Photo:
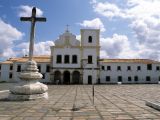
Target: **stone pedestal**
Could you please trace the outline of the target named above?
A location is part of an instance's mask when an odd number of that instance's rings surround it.
[[[38,72],[37,65],[35,61],[28,61],[26,64],[25,70],[22,73],[21,71],[19,78],[22,80],[19,83],[14,86],[10,88],[10,93],[8,97],[9,100],[32,100],[41,98],[46,99],[48,99],[48,95],[47,91],[48,89],[47,85],[45,85],[37,81],[40,80],[42,78],[42,74]]]

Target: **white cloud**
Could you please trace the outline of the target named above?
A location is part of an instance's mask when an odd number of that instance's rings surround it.
[[[19,40],[22,38],[23,34],[23,33],[19,31],[14,27],[11,25],[6,23],[0,19],[0,43],[1,41],[0,48],[0,57],[8,58],[9,57],[15,56],[15,55],[12,49],[13,47],[14,41]]]
[[[101,52],[101,58],[109,58],[107,57],[112,58],[131,58],[138,57],[138,55],[134,53],[134,50],[132,49],[130,41],[129,41],[127,36],[123,35],[115,34],[112,37],[108,38],[101,38],[100,40],[101,50],[100,54]]]
[[[80,41],[81,39],[81,35],[76,35],[76,39]]]
[[[38,55],[50,55],[51,54],[50,51],[50,46],[53,46],[54,45],[53,41],[47,41],[43,42],[40,42],[35,44],[35,54]]]
[[[34,55],[50,55],[50,46],[54,46],[54,42],[52,41],[44,41],[46,42],[41,42],[35,43],[34,48]],[[18,54],[20,55],[24,55],[28,54],[29,50],[29,43],[28,42],[25,42],[21,43],[18,45],[17,46],[18,49],[22,49],[21,50]]]
[[[18,40],[22,39],[23,35],[23,33],[22,33],[16,29],[16,28],[11,25],[6,23],[0,19],[0,43],[1,41],[0,48],[0,54],[1,60],[7,59],[7,58],[20,56],[28,54],[29,44],[25,42],[19,43],[21,44],[16,44],[16,46],[14,42]],[[46,41],[44,42],[39,42],[35,44],[34,53],[34,54],[39,55],[50,55],[50,46],[53,46],[54,45],[53,41]]]
[[[20,17],[27,17],[31,16],[33,6],[23,5],[22,5],[18,8],[20,9],[18,15]],[[37,8],[36,9],[36,15],[39,17],[43,15],[43,11],[41,9]]]
[[[84,20],[82,23],[78,23],[82,26],[88,28],[101,29],[102,33],[103,32],[106,30],[103,23],[100,18],[96,18],[92,20]]]
[[[105,58],[105,59],[110,57],[107,55],[107,51],[104,50],[100,50],[100,58]]]
[[[126,3],[128,4],[126,5],[131,7],[125,10],[127,15],[134,18],[145,19],[149,17],[156,16],[160,16],[159,14],[160,10],[160,1],[158,0],[130,0]]]
[[[94,4],[97,3],[97,0],[91,0],[90,3],[90,4]]]
[[[106,2],[99,2],[95,0],[97,2],[91,2],[91,3],[93,6],[94,11],[99,14],[109,18],[118,17],[130,19],[145,19],[149,17],[155,16],[156,17],[160,17],[159,12],[160,14],[160,1],[158,0],[130,0],[126,1],[125,6],[125,8],[122,8],[117,5],[117,4]]]
[[[93,5],[94,3],[93,7],[95,12],[96,12],[104,16],[111,18],[121,16],[122,17],[123,16],[124,18],[125,15],[122,11],[117,5],[107,2],[104,3],[100,2],[94,2]]]
[[[16,55],[12,48],[13,47],[9,48],[9,47],[3,50],[5,51],[1,54],[3,58],[7,59],[12,57],[16,57]]]
[[[136,51],[132,51],[135,56],[138,54],[139,57],[144,58],[159,59],[160,61],[160,49],[159,51],[160,42],[160,0],[131,0],[125,1],[123,7],[120,6],[120,5],[113,2],[112,3],[106,2],[100,2],[97,0],[93,0],[95,1],[91,3],[93,6],[93,10],[97,13],[112,20],[112,18],[119,19],[127,19],[130,23],[129,27],[133,30],[134,33],[136,38],[138,39],[138,43],[135,43],[136,47]],[[127,55],[127,51],[126,53],[126,57],[129,53],[130,55],[130,51]]]

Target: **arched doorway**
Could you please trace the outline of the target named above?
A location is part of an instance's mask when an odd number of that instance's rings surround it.
[[[66,84],[70,84],[70,72],[69,71],[65,71],[63,74],[63,83]]]
[[[74,71],[72,74],[72,83],[75,84],[79,84],[80,82],[80,72],[78,71]]]
[[[73,84],[79,84],[80,82],[80,72],[78,71],[74,71],[72,74],[72,80]]]
[[[59,84],[61,83],[61,72],[59,71],[55,71],[54,74],[54,83]]]

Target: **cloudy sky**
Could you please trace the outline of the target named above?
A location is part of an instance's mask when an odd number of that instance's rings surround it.
[[[30,23],[26,22],[21,22],[19,19],[20,16],[30,16],[32,7],[35,6],[37,7],[37,16],[44,16],[48,19],[46,23],[37,23],[36,26],[35,54],[39,55],[41,54],[45,55],[50,54],[50,50],[49,46],[54,45],[54,40],[56,40],[60,34],[62,34],[66,28],[66,24],[70,24],[69,30],[79,38],[80,30],[82,28],[100,28],[101,30],[100,42],[101,46],[101,58],[147,58],[156,60],[160,60],[160,0],[33,0],[1,0],[0,5],[0,61],[7,59],[11,57],[17,57],[22,56],[28,53],[28,46],[30,27]]]

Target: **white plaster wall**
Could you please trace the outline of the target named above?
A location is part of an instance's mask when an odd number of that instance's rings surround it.
[[[40,72],[41,74],[45,74],[45,79],[41,79],[40,82],[50,82],[50,72],[46,72],[47,66],[47,65],[51,65],[48,63],[37,63],[37,67],[39,64],[41,67],[41,71]]]
[[[83,59],[88,59],[88,56],[91,55],[92,55],[92,59],[93,63],[91,64],[89,64],[85,65],[85,68],[92,68],[92,67],[96,68],[97,66],[97,58],[96,49],[92,48],[85,48],[84,50],[83,48],[83,52],[82,56],[83,54]],[[88,62],[88,61],[87,60],[87,62]]]
[[[92,76],[92,80],[93,84],[97,83],[98,78],[97,77],[97,70],[83,70],[83,84],[88,84],[88,76],[91,75]]]
[[[10,64],[1,64],[1,74],[0,78],[1,76],[0,81],[4,81],[8,82],[12,80],[10,78],[9,80],[9,75],[10,69],[9,71],[10,67]]]
[[[14,68],[13,74],[14,72],[13,77],[13,81],[18,82],[20,81],[19,76],[20,72],[17,72],[17,66],[20,65],[21,65],[21,70],[24,70],[25,66],[25,63],[19,62],[15,62],[14,65],[13,70]]]
[[[97,47],[99,44],[99,30],[91,29],[82,29],[81,32],[81,39],[82,43],[81,44],[83,49],[82,50],[82,59],[86,59],[87,61],[85,62],[87,62],[84,66],[83,64],[83,67],[86,68],[83,72],[84,73],[83,78],[83,82],[84,84],[88,84],[88,76],[91,75],[92,77],[92,81],[93,83],[97,83],[98,78],[97,75],[98,77],[97,73],[98,74],[97,70],[94,69],[97,69],[98,65],[97,67],[97,59],[99,58],[99,54],[97,52],[98,47]],[[88,55],[89,56],[91,55],[92,57],[92,64],[88,64]],[[92,36],[92,43],[89,43],[88,40],[89,36]],[[85,47],[86,46],[88,47]]]
[[[152,70],[147,70],[147,64],[130,63],[110,63],[104,64],[106,63],[100,63],[101,66],[105,66],[105,70],[100,69],[100,77],[101,83],[117,83],[118,79],[117,78],[118,76],[122,76],[122,83],[158,83],[160,74],[160,71],[156,71],[156,66],[160,66],[159,64],[152,64]],[[106,82],[106,76],[110,76],[111,80],[110,82]],[[146,76],[150,76],[151,77],[151,81],[146,81]],[[121,71],[117,71],[117,66],[121,66]],[[134,76],[138,76],[138,81],[134,81]],[[132,81],[128,81],[128,76],[131,76],[132,77]],[[139,71],[137,71],[137,66],[141,66],[141,70]],[[111,70],[110,71],[108,70],[107,72],[107,66],[111,66]],[[127,66],[131,66],[131,70],[127,70]]]
[[[80,38],[84,39],[82,41],[82,46],[97,46],[97,41],[98,39],[96,38],[100,37],[96,35],[99,35],[96,33],[100,31],[99,30],[89,29],[82,29],[81,31],[81,35],[82,37]],[[92,36],[92,43],[88,43],[88,37],[91,36]]]
[[[73,48],[67,47],[69,48],[65,47],[64,49],[60,48],[54,48],[53,53],[53,62],[52,60],[53,64],[53,67],[58,68],[79,68],[81,65],[81,61],[80,56],[81,58],[81,53],[80,48]],[[58,64],[56,62],[56,56],[58,55],[62,55],[62,63]],[[69,55],[70,57],[70,63],[68,64],[69,63],[65,64],[64,61],[64,55]],[[77,55],[77,64],[73,64],[72,61],[72,55]]]
[[[66,36],[69,37],[69,44],[72,46],[79,46],[80,45],[80,41],[77,40],[75,35],[71,34],[73,33],[66,32],[59,36],[59,39],[55,40],[55,42],[54,42],[56,46],[61,46],[66,44],[66,39],[65,38]]]
[[[45,79],[41,79],[40,82],[50,82],[50,73],[48,72],[46,72],[46,66],[51,64],[49,63],[37,63],[37,68],[39,64],[41,67],[41,72],[39,73],[45,74]],[[15,82],[16,80],[16,82],[20,81],[19,76],[20,72],[17,72],[17,66],[20,65],[21,65],[21,70],[24,70],[26,63],[18,62],[14,63],[14,65],[13,70],[14,68],[13,73],[13,81]]]

